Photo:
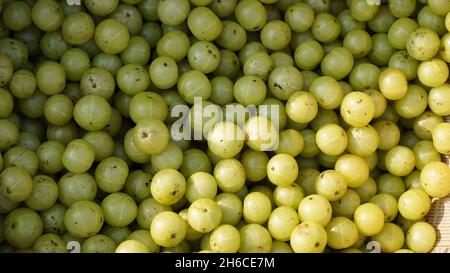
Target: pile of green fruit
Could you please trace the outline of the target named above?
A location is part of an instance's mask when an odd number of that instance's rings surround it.
[[[369,252],[375,244],[381,252],[430,252],[438,239],[435,229],[425,220],[433,201],[450,195],[450,167],[441,161],[441,154],[450,154],[450,125],[443,118],[450,115],[450,87],[448,83],[450,56],[450,1],[444,0],[123,0],[0,0],[0,252],[69,252],[74,245],[82,252]]]

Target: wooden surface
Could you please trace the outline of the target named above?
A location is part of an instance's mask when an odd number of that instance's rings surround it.
[[[437,242],[432,252],[439,253],[450,253],[450,196],[439,200],[433,200],[432,208],[426,218],[429,223],[433,225],[436,229],[437,233]],[[443,160],[446,164],[450,166],[450,155],[442,155]],[[446,122],[450,122],[450,116],[446,117]]]

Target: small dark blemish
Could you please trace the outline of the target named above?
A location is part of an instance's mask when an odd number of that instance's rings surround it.
[[[273,85],[273,87],[278,88],[282,90],[283,90],[283,87],[277,83],[275,82]]]

